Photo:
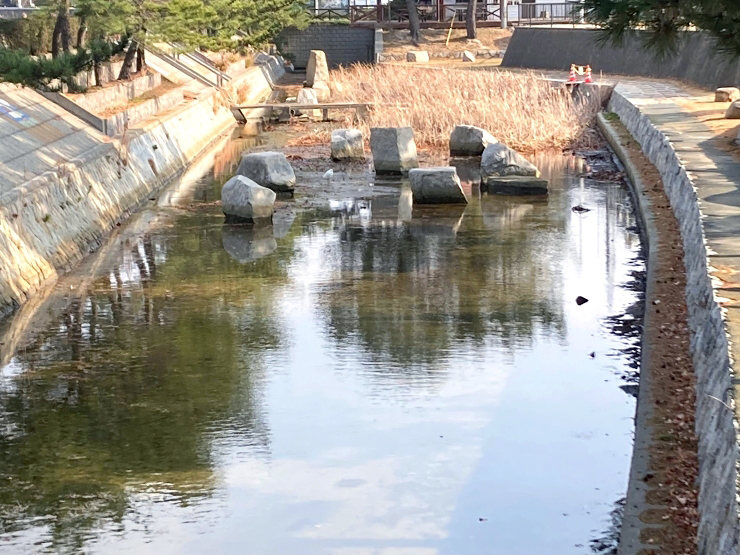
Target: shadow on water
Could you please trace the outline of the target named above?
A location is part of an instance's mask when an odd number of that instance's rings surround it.
[[[271,227],[225,226],[217,207],[208,208],[246,143],[236,141],[214,158],[212,173],[167,198],[193,198],[207,206],[201,211],[174,210],[175,203],[149,209],[59,287],[33,317],[22,314],[9,324],[0,346],[0,543],[18,551],[117,553],[181,552],[334,554],[342,552],[476,555],[483,552],[607,554],[618,532],[619,511],[607,501],[623,496],[628,473],[634,401],[619,390],[630,371],[633,332],[618,327],[639,300],[640,287],[623,287],[640,271],[639,246],[627,193],[620,185],[580,181],[572,176],[576,162],[563,156],[540,161],[552,179],[552,193],[545,200],[476,196],[467,207],[413,207],[408,186],[396,182],[393,195],[331,197],[320,211],[279,210]],[[583,216],[570,211],[577,202],[592,208]],[[581,293],[591,300],[580,308],[573,301]],[[475,190],[474,171],[466,185]]]

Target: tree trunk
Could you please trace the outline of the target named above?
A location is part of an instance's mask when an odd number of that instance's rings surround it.
[[[96,61],[95,61],[93,65],[94,70],[95,86],[98,87],[102,87],[102,67],[100,62]]]
[[[420,30],[420,23],[416,4],[416,0],[406,0],[406,3],[409,14],[409,26],[412,42],[415,46],[419,45],[421,39]]]
[[[508,7],[507,0],[500,0],[500,13],[501,29],[508,29]]]
[[[76,44],[76,48],[79,49],[83,48],[85,44],[87,31],[87,25],[86,20],[83,16],[80,20],[77,35]]]
[[[466,15],[466,19],[467,39],[477,39],[477,25],[476,21],[477,11],[477,0],[468,0],[468,3]]]
[[[139,44],[137,51],[136,65],[137,69],[136,68],[137,73],[143,71],[146,67],[145,51],[143,45]]]
[[[59,16],[57,17],[53,31],[52,38],[52,44],[51,49],[52,57],[55,58],[59,55],[60,45],[61,24]]]
[[[120,73],[118,79],[121,80],[127,80],[131,78],[131,71],[138,52],[138,43],[136,40],[132,40],[126,53]]]

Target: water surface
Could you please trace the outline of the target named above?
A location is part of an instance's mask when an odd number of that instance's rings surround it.
[[[27,310],[5,325],[0,357],[0,552],[357,555],[577,554],[610,552],[614,539],[613,521],[625,492],[631,452],[634,400],[625,387],[634,362],[623,349],[635,346],[612,329],[630,318],[639,293],[626,286],[640,269],[639,244],[627,192],[621,185],[578,180],[554,161],[553,190],[547,199],[475,198],[467,208],[410,209],[407,191],[354,200],[350,193],[326,201],[324,210],[300,212],[284,204],[273,228],[258,230],[224,225],[216,204],[176,209],[184,197],[211,204],[219,191],[210,178],[172,188],[73,275],[63,280],[35,313]],[[583,215],[570,211],[578,203],[592,209]],[[590,299],[583,307],[574,302],[579,294]]]

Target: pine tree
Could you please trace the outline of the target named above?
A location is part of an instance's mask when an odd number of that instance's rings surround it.
[[[584,0],[587,19],[602,26],[605,31],[605,38],[620,43],[638,27],[649,32],[645,45],[660,55],[668,54],[677,48],[681,31],[696,28],[710,32],[716,39],[720,49],[733,55],[740,56],[740,2],[736,0]]]

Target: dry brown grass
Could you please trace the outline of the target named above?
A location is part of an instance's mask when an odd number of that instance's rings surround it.
[[[384,65],[358,66],[347,69],[340,69],[331,73],[332,102],[372,102],[376,108],[359,125],[367,137],[370,127],[409,126],[413,128],[417,144],[421,147],[447,149],[451,130],[458,124],[470,124],[485,128],[499,140],[512,148],[522,151],[533,151],[551,148],[563,148],[571,144],[589,124],[600,107],[597,100],[587,103],[575,102],[567,91],[536,79],[534,73],[516,74],[501,72],[454,70]],[[348,115],[343,123],[350,124]]]

